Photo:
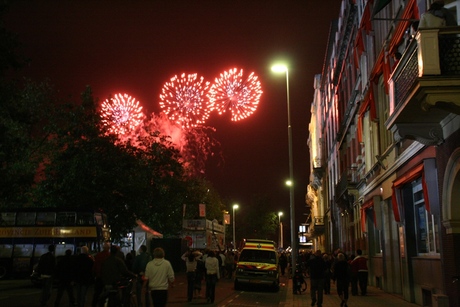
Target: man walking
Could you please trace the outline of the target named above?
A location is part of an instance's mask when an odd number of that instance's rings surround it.
[[[86,302],[86,297],[89,287],[94,283],[93,269],[94,261],[93,257],[89,254],[89,250],[87,246],[81,246],[81,253],[77,256],[76,261],[76,276],[75,280],[77,284],[77,302],[79,307],[84,307]]]
[[[206,291],[207,303],[214,303],[215,297],[215,287],[217,282],[220,277],[220,268],[218,259],[217,259],[214,251],[209,251],[208,256],[205,261],[206,273]]]
[[[95,277],[94,292],[92,303],[92,307],[96,307],[98,305],[99,299],[104,289],[104,284],[101,277],[101,273],[102,265],[105,261],[110,255],[110,250],[111,246],[109,242],[105,242],[103,245],[103,251],[99,252],[95,257],[95,262],[93,268],[93,272]]]
[[[67,293],[69,300],[71,306],[75,306],[75,299],[73,286],[73,282],[75,279],[75,265],[74,260],[71,249],[67,249],[65,252],[65,256],[59,258],[56,268],[56,274],[58,281],[58,285],[57,294],[55,302],[55,307],[59,307],[64,292],[68,292]]]
[[[322,307],[323,299],[323,293],[325,278],[327,267],[326,263],[323,258],[321,250],[317,250],[314,255],[307,263],[307,268],[309,272],[310,278],[311,303],[311,306],[315,306],[316,303],[318,307]]]
[[[49,245],[48,252],[42,255],[39,260],[36,270],[40,275],[43,281],[43,286],[41,295],[40,300],[40,305],[45,307],[47,303],[51,296],[51,292],[53,283],[53,278],[55,273],[56,259],[54,253],[55,249],[55,245]]]
[[[151,261],[151,255],[147,252],[147,248],[145,245],[141,245],[139,251],[139,255],[136,256],[133,263],[133,273],[141,277],[136,283],[136,293],[138,305],[139,307],[143,306],[142,303],[142,298],[144,295],[145,307],[149,307],[150,303],[149,293],[143,287],[143,280],[145,273],[146,267],[149,261]]]

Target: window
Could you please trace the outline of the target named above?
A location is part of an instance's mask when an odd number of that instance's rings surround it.
[[[17,244],[14,246],[14,250],[13,257],[31,257],[32,255],[33,249],[33,245],[31,244]]]
[[[415,228],[417,244],[417,250],[418,254],[431,254],[439,252],[438,233],[438,226],[434,215],[427,211],[425,204],[422,185],[422,178],[419,178],[412,183],[413,199],[414,208]]]
[[[245,262],[243,261],[251,262],[272,263],[276,263],[276,255],[274,251],[254,250],[252,250],[244,249],[241,254],[239,260],[240,261]]]
[[[56,213],[54,212],[38,212],[37,215],[37,225],[55,225]]]
[[[0,258],[10,258],[12,256],[13,246],[10,244],[1,244],[0,247]]]
[[[3,226],[14,226],[15,224],[16,213],[14,212],[5,212],[0,214],[0,225]]]
[[[57,244],[55,247],[55,255],[56,257],[60,256],[64,256],[65,255],[65,251],[69,249],[73,252],[75,249],[75,245],[71,244]]]
[[[77,215],[77,225],[95,225],[94,216],[95,214],[87,212],[78,212]],[[95,215],[99,215],[100,217],[100,213]]]
[[[39,257],[44,254],[48,252],[48,250],[49,244],[38,244],[35,246],[35,250],[34,255],[35,257]]]
[[[17,215],[17,225],[20,226],[28,226],[35,225],[36,213],[37,212],[18,212]]]
[[[56,221],[56,225],[61,226],[74,226],[76,222],[76,212],[59,212],[57,215]]]

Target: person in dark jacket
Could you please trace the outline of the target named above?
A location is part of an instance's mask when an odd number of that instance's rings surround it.
[[[119,246],[112,245],[110,249],[110,256],[102,263],[101,272],[101,278],[103,283],[106,290],[111,289],[116,285],[116,283],[127,277],[136,278],[136,275],[127,269],[125,262],[119,256]],[[127,298],[126,293],[123,293],[122,301],[126,303]]]
[[[51,296],[51,292],[53,283],[53,278],[55,274],[56,260],[54,255],[55,247],[54,245],[49,245],[48,252],[42,255],[39,260],[36,270],[42,279],[43,283],[42,291],[40,299],[40,306],[46,306],[47,303]]]
[[[281,271],[281,275],[284,276],[285,274],[286,268],[288,264],[288,260],[286,254],[283,252],[282,252],[279,258],[279,264]]]
[[[136,275],[128,270],[125,263],[119,256],[119,248],[113,244],[110,249],[110,256],[102,263],[101,272],[101,277],[104,285],[108,286],[112,286],[118,282],[124,277],[129,277],[136,278]]]
[[[93,266],[93,273],[95,277],[94,291],[93,292],[92,307],[96,307],[98,304],[99,299],[103,291],[104,285],[101,276],[102,265],[105,261],[110,255],[110,251],[111,245],[108,241],[103,244],[103,250],[95,255],[95,262]]]
[[[147,264],[151,259],[151,255],[147,252],[147,248],[145,245],[141,245],[139,250],[139,254],[134,259],[132,269],[135,274],[142,277],[144,276],[145,270]],[[136,284],[136,294],[137,298],[138,306],[142,306],[142,291],[144,295],[145,307],[149,307],[150,303],[150,299],[149,292],[144,289],[142,280],[138,280]]]
[[[322,307],[323,297],[323,291],[326,271],[327,267],[326,263],[323,258],[321,250],[317,250],[314,255],[307,263],[307,268],[309,272],[310,278],[310,283],[311,299],[312,301],[311,306],[317,305],[318,307]]]
[[[59,258],[57,263],[56,270],[56,276],[58,280],[57,296],[55,302],[55,307],[59,307],[61,299],[64,293],[64,291],[67,292],[71,306],[75,306],[75,299],[74,295],[73,282],[75,279],[75,264],[74,259],[72,256],[72,250],[69,249],[65,251],[65,255]]]
[[[347,303],[349,296],[349,292],[348,292],[351,276],[351,269],[350,265],[347,261],[345,256],[342,252],[337,255],[337,260],[333,267],[333,273],[332,278],[336,284],[338,294],[341,300],[341,307],[347,307]]]
[[[75,280],[77,285],[77,303],[79,307],[84,307],[86,300],[86,295],[89,288],[94,282],[93,267],[94,263],[94,259],[88,252],[88,246],[81,246],[81,253],[77,256],[76,261],[76,276]]]

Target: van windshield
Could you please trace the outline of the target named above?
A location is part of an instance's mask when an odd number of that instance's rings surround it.
[[[239,261],[248,262],[254,262],[269,263],[276,264],[276,254],[274,251],[256,250],[252,250],[244,249],[241,254],[239,258]]]

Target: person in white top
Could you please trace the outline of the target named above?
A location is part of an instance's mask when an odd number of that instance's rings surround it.
[[[188,285],[187,290],[187,294],[188,302],[191,302],[193,297],[193,292],[195,284],[196,274],[196,272],[198,260],[202,255],[199,251],[194,251],[190,250],[183,254],[181,258],[185,261],[186,265],[186,270]]]
[[[214,251],[209,251],[208,256],[205,261],[206,273],[206,292],[207,302],[210,303],[214,303],[215,297],[215,288],[217,281],[220,277],[220,272],[219,263],[218,259],[217,259]]]
[[[443,27],[447,25],[446,21],[447,15],[448,10],[444,9],[444,3],[441,1],[435,1],[430,5],[429,10],[422,14],[419,25],[419,29],[428,28],[438,28]]]
[[[170,262],[164,258],[164,250],[161,248],[155,248],[153,252],[154,259],[147,264],[146,269],[144,275],[145,276],[144,287],[148,285],[149,291],[150,289],[153,305],[155,307],[161,307],[166,306],[167,300],[167,293],[169,285],[174,286],[174,282],[175,278],[174,272]]]

